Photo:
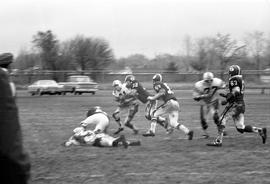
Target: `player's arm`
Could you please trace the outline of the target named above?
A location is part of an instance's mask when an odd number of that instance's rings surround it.
[[[146,98],[151,101],[156,100],[161,97],[161,96],[165,94],[165,89],[160,89],[158,93],[153,96],[150,96]]]
[[[200,101],[202,99],[208,97],[206,96],[208,95],[204,94],[203,93],[200,89],[198,85],[197,87],[196,83],[193,90],[193,99],[196,101]]]

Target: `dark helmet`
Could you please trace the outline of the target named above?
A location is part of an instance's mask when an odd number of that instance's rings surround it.
[[[229,68],[229,75],[231,76],[240,75],[241,73],[241,68],[237,65],[231,65]]]
[[[7,68],[13,61],[13,54],[9,53],[2,53],[4,54],[0,54],[0,67]]]
[[[103,111],[102,110],[100,106],[94,106],[96,107],[91,107],[88,111],[86,115],[88,117],[96,113],[97,112]]]
[[[153,77],[153,83],[158,82],[162,82],[162,75],[160,74],[155,74]]]
[[[127,75],[125,78],[124,82],[126,83],[127,82],[133,82],[135,80],[135,76],[133,75]]]

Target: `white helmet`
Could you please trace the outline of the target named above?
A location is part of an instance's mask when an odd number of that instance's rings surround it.
[[[205,72],[203,75],[203,80],[206,82],[211,82],[213,80],[214,76],[212,72]]]
[[[79,135],[83,132],[84,132],[84,128],[82,127],[76,127],[73,131],[74,134]]]
[[[114,80],[112,84],[113,87],[119,86],[120,88],[122,86],[122,82],[119,80]]]

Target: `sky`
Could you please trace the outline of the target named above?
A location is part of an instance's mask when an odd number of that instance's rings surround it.
[[[135,53],[143,54],[148,57],[152,58],[159,54],[169,53],[170,54],[180,54],[183,50],[183,40],[188,35],[194,39],[205,36],[214,36],[218,33],[227,34],[231,34],[234,39],[242,39],[246,33],[252,32],[258,30],[270,35],[270,0],[0,0],[0,53],[7,52],[12,52],[15,56],[22,50],[30,50],[34,44],[32,44],[33,36],[39,31],[44,31],[51,30],[56,36],[59,41],[65,41],[73,38],[78,35],[82,35],[86,37],[95,37],[102,38],[108,41],[114,52],[116,58],[126,57]]]

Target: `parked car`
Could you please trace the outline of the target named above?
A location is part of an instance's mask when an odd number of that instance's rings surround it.
[[[63,92],[66,93],[74,93],[75,95],[78,94],[80,95],[84,93],[90,93],[94,95],[98,89],[98,83],[94,82],[89,76],[83,75],[71,75],[70,77],[69,75],[67,82],[60,82],[59,84],[63,86]]]
[[[56,81],[52,80],[39,80],[28,86],[28,91],[32,96],[35,95],[40,95],[40,96],[44,94],[51,94],[49,95],[58,94],[62,94],[62,92],[63,86],[58,84]]]

